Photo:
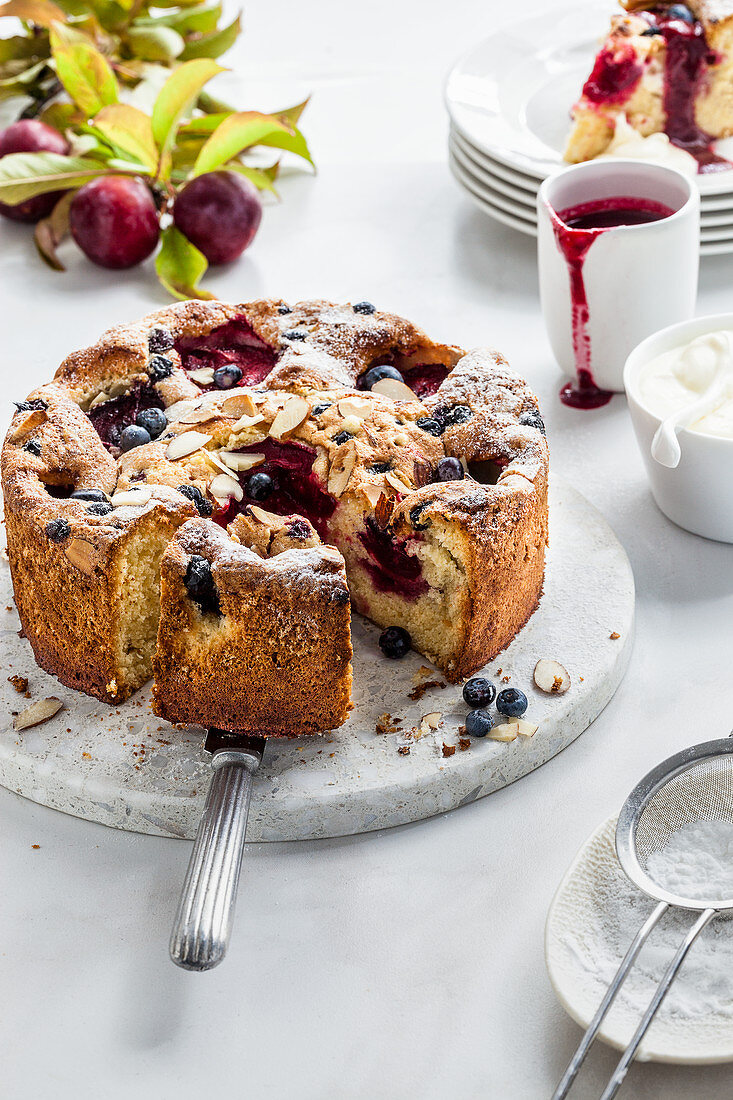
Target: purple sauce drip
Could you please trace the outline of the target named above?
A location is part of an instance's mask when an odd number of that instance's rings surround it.
[[[110,451],[118,445],[120,432],[126,427],[134,423],[139,412],[145,409],[154,408],[164,409],[164,404],[156,389],[151,385],[134,386],[126,393],[96,406],[88,412],[88,416],[106,448]]]
[[[419,559],[406,551],[403,544],[392,538],[388,532],[379,529],[371,517],[366,520],[366,531],[359,533],[359,540],[370,555],[370,560],[362,559],[361,564],[369,574],[375,587],[382,592],[394,593],[412,601],[428,591],[429,586],[422,576],[422,565]]]
[[[448,368],[442,364],[423,364],[407,369],[401,369],[406,384],[416,395],[420,399],[433,395],[447,376],[449,372]]]
[[[174,345],[180,356],[183,368],[188,371],[204,368],[216,368],[229,364],[237,365],[242,371],[242,376],[236,386],[252,386],[261,382],[274,367],[278,357],[276,351],[256,334],[244,317],[234,319],[204,335],[192,337],[181,337]],[[202,386],[202,390],[216,388],[212,385]]]
[[[583,88],[583,94],[592,104],[620,104],[629,98],[640,81],[643,70],[637,59],[633,46],[627,45],[618,49],[603,48],[596,58],[593,69]]]

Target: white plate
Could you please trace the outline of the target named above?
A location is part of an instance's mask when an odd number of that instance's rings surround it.
[[[607,929],[602,901],[604,885],[619,877],[641,923],[657,904],[628,882],[618,862],[614,844],[616,820],[611,818],[598,828],[581,848],[563,879],[549,908],[545,934],[545,952],[547,969],[555,994],[565,1010],[581,1027],[586,1028],[598,1007],[615,966],[602,978],[593,972]],[[696,1016],[677,1016],[670,1010],[683,987],[695,988],[694,945],[688,960],[676,979],[677,995],[674,985],[648,1032],[636,1058],[666,1063],[698,1065],[733,1061],[733,1022],[730,1017],[709,1013]],[[641,1017],[618,995],[599,1033],[599,1038],[618,1050],[625,1049]],[[632,970],[626,980],[637,1001],[644,1003],[651,999],[655,984]],[[681,915],[676,911],[662,919],[681,924],[680,941],[695,917],[688,913]],[[703,931],[702,936],[715,933],[713,928]],[[670,960],[663,957],[658,962],[661,967]],[[654,932],[648,949],[654,951]]]
[[[595,0],[582,6],[569,6],[516,24],[511,31],[499,31],[472,49],[455,65],[446,82],[445,100],[453,124],[471,144],[508,167],[541,180],[564,165],[562,152],[570,126],[569,113],[591,68],[598,44],[608,29],[610,11],[606,0]],[[698,176],[701,195],[721,195],[733,193],[733,170]],[[733,156],[733,138],[715,144],[722,155]]]
[[[714,243],[702,243],[700,250],[701,257],[720,255],[733,252],[733,240]]]
[[[449,166],[453,175],[469,196],[480,209],[494,219],[531,237],[537,237],[537,224],[527,220],[522,216],[508,213],[496,206],[487,198],[482,190],[475,187],[452,155],[449,158]]]
[[[450,153],[467,178],[495,205],[509,213],[515,214],[535,223],[537,219],[535,202],[518,202],[501,191],[496,189],[493,181],[481,174],[481,170],[476,168],[472,161],[456,146],[451,143],[449,147]]]
[[[450,136],[475,162],[491,175],[499,178],[515,191],[523,195],[528,192],[532,195],[536,195],[541,182],[537,177],[522,174],[507,167],[472,144],[456,125],[450,125]]]
[[[449,138],[449,147],[459,161],[475,176],[518,206],[535,209],[538,190],[537,186],[531,191],[515,187],[498,176],[479,161],[473,150],[460,140],[457,134],[453,130]]]

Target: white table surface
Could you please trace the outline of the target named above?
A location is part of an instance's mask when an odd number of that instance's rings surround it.
[[[201,1095],[288,1098],[497,1098],[519,1100],[547,1097],[580,1035],[552,996],[542,959],[544,915],[562,873],[587,835],[619,806],[638,778],[658,760],[690,743],[728,734],[733,723],[733,682],[730,675],[733,549],[676,530],[654,508],[622,398],[591,414],[565,409],[556,398],[560,383],[539,316],[533,242],[486,219],[459,193],[447,170],[440,81],[455,55],[508,17],[498,2],[402,0],[364,4],[252,0],[235,63],[285,89],[296,80],[316,93],[304,121],[319,164],[319,176],[295,175],[283,184],[283,203],[268,210],[256,243],[243,261],[208,282],[223,297],[242,301],[262,294],[372,301],[413,318],[445,341],[496,344],[539,391],[547,421],[553,464],[607,516],[630,555],[638,586],[637,642],[627,678],[615,699],[591,729],[559,757],[515,785],[451,814],[401,829],[342,840],[248,847],[231,955],[217,971],[203,975],[179,972],[167,958],[167,938],[190,845],[116,831],[57,814],[0,789],[0,1042],[3,1098],[195,1098]],[[109,323],[136,316],[165,301],[149,272],[106,273],[69,254],[69,273],[60,277],[37,263],[27,231],[6,221],[0,228],[3,400],[18,396],[51,374],[62,354],[93,339]],[[637,1065],[623,1094],[641,1100],[714,1100],[731,1094],[733,1071]],[[731,309],[732,257],[703,263],[699,312]],[[599,1047],[575,1096],[596,1097],[616,1058]],[[535,0],[522,13],[547,8]]]

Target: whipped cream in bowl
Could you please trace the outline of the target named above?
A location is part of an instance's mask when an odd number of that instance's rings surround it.
[[[667,328],[642,341],[630,355],[624,369],[624,382],[632,420],[655,500],[664,514],[679,526],[706,537],[733,543],[733,313],[690,320]]]

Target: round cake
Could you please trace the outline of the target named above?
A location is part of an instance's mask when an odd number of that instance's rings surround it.
[[[51,380],[19,403],[2,449],[2,473],[10,564],[21,623],[39,664],[65,684],[116,704],[155,674],[154,708],[170,721],[288,734],[334,728],[347,717],[351,673],[349,606],[382,627],[400,627],[418,650],[454,683],[481,667],[508,644],[534,611],[541,595],[547,534],[548,452],[536,397],[498,352],[437,344],[409,322],[364,303],[259,301],[250,304],[188,301],[108,331],[96,345],[68,356]]]

